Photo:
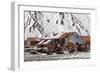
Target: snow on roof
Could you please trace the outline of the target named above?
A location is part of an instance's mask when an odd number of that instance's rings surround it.
[[[42,44],[46,44],[50,42],[52,40],[47,40],[47,41]]]
[[[45,40],[43,40],[39,42],[38,45],[42,44]]]

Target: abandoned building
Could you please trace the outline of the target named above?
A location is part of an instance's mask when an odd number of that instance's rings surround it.
[[[28,37],[30,38],[26,38],[28,39],[24,41],[24,47],[27,48],[33,48],[37,45],[36,44],[40,42],[40,40],[33,37]]]
[[[35,39],[37,38],[27,38],[29,39],[25,40],[24,45],[25,43],[25,48],[34,48],[35,45],[37,48],[45,49],[53,53],[54,52],[58,52],[63,53],[63,51],[67,51],[71,52],[78,51],[89,51],[90,47],[90,37],[88,36],[81,36],[75,32],[64,32],[66,33],[63,32],[62,34],[58,34],[54,36],[50,37],[40,38]]]

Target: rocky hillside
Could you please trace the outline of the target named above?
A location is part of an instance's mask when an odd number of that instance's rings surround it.
[[[69,13],[65,12],[67,13],[59,12],[51,12],[35,11],[25,11],[24,14],[24,27],[25,39],[27,39],[29,37],[43,37],[50,36],[54,36],[59,33],[66,32],[76,32],[81,35],[90,35],[90,14],[73,13]]]

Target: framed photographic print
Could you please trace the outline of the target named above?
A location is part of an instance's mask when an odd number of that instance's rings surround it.
[[[11,13],[12,17],[11,19],[12,27],[12,49],[11,54],[12,52],[11,65],[11,69],[16,70],[30,69],[41,68],[48,68],[52,67],[53,68],[56,66],[61,67],[76,66],[81,65],[79,66],[86,65],[93,65],[97,62],[95,62],[96,58],[96,49],[94,45],[95,41],[95,23],[96,10],[95,8],[87,7],[68,6],[64,7],[54,6],[45,6],[29,4],[21,3],[17,3],[13,2],[11,7],[12,9]]]

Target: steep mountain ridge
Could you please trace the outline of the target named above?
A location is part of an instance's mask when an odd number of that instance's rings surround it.
[[[40,37],[53,36],[58,33],[67,32],[76,32],[81,35],[90,35],[90,15],[88,14],[80,14],[76,13],[78,14],[73,13],[69,13],[65,12],[67,13],[57,12],[51,12],[35,11],[25,11],[24,14],[24,27],[25,39],[27,39],[29,37]]]

